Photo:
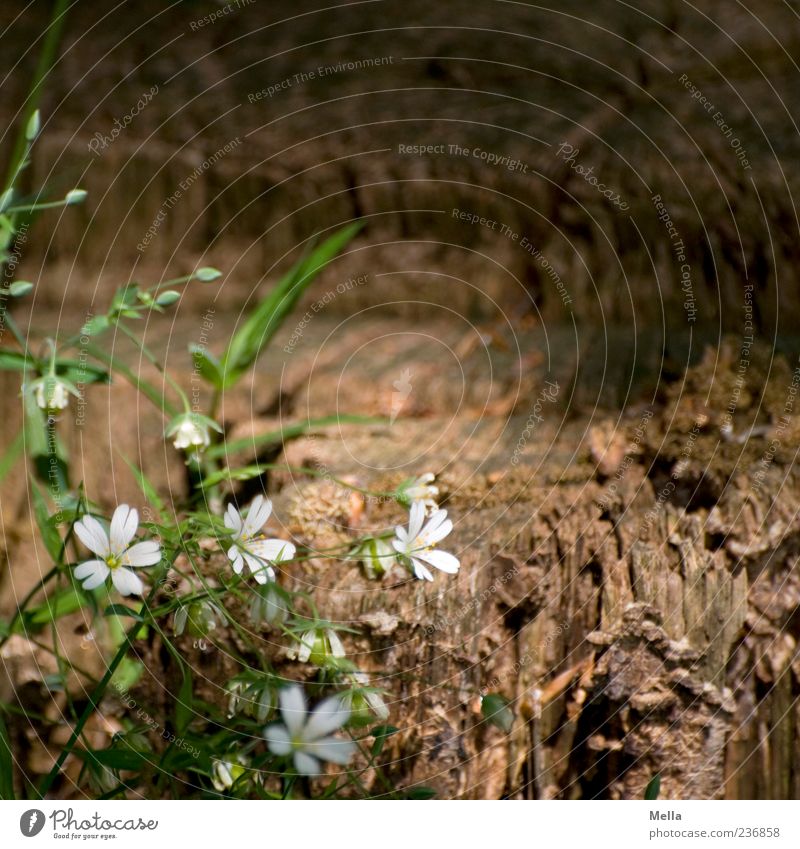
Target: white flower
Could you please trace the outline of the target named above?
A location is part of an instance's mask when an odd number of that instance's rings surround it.
[[[415,480],[413,479],[404,484],[400,488],[400,493],[402,500],[406,503],[412,503],[420,500],[431,514],[438,509],[438,504],[436,500],[439,494],[439,490],[437,486],[431,485],[435,478],[434,473],[428,472],[419,477]]]
[[[299,774],[318,776],[321,772],[320,760],[345,765],[351,760],[357,748],[354,742],[330,736],[332,732],[342,727],[349,720],[350,712],[343,704],[340,697],[335,696],[322,701],[309,715],[302,687],[295,685],[280,690],[279,699],[283,723],[274,723],[264,728],[264,735],[269,749],[273,754],[281,756],[292,755],[295,768]]]
[[[272,505],[270,500],[259,495],[254,498],[244,516],[231,504],[228,505],[224,520],[226,527],[233,531],[233,543],[227,553],[237,574],[241,575],[245,562],[258,583],[262,584],[275,579],[275,572],[269,564],[291,559],[295,554],[295,547],[292,543],[277,539],[255,538],[271,515]]]
[[[183,450],[190,454],[195,455],[205,450],[211,444],[210,428],[222,433],[221,427],[211,419],[198,413],[192,412],[186,412],[177,416],[170,421],[165,432],[166,438],[173,438],[174,447],[179,450]]]
[[[210,435],[207,428],[204,428],[190,418],[187,417],[182,420],[173,433],[169,434],[175,438],[173,444],[176,449],[183,450],[187,449],[192,450],[203,449],[209,446],[210,442]]]
[[[212,759],[212,782],[214,787],[219,793],[230,789],[239,778],[245,773],[247,764],[245,759],[238,755],[234,760],[224,760]]]
[[[318,665],[322,665],[328,657],[341,658],[347,656],[344,647],[336,631],[331,628],[312,628],[301,634],[299,647],[293,648],[287,652],[289,657],[304,662],[311,660]]]
[[[436,510],[425,524],[425,504],[417,500],[411,505],[408,529],[401,526],[396,527],[396,536],[392,542],[394,550],[411,561],[416,578],[432,581],[434,577],[426,564],[453,575],[458,572],[460,565],[459,560],[450,553],[434,549],[435,545],[447,536],[453,529],[452,521],[447,518],[447,510]]]
[[[49,374],[34,381],[30,385],[36,403],[39,408],[47,412],[53,413],[62,411],[67,407],[70,393],[79,396],[77,389],[69,382],[58,377],[53,374]]]
[[[83,582],[83,587],[88,590],[100,586],[110,574],[113,585],[123,595],[142,595],[144,585],[137,575],[127,567],[139,568],[158,564],[161,559],[161,551],[159,543],[153,540],[142,541],[131,545],[138,528],[138,512],[124,504],[117,507],[112,517],[109,536],[98,520],[88,514],[74,525],[74,530],[83,544],[100,558],[81,563],[75,570],[75,577]]]
[[[387,720],[390,714],[389,710],[380,694],[376,691],[362,688],[369,687],[369,678],[367,674],[358,671],[349,675],[356,689],[343,693],[342,704],[354,714],[361,714],[363,706],[372,711],[376,717],[382,721]]]

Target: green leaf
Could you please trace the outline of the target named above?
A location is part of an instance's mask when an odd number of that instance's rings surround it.
[[[657,800],[660,792],[660,786],[661,780],[659,774],[655,774],[649,781],[645,790],[644,799],[650,801]]]
[[[205,453],[206,457],[213,458],[224,457],[230,454],[249,449],[259,449],[265,445],[279,443],[302,435],[316,429],[336,424],[387,424],[386,419],[365,416],[351,415],[334,415],[310,420],[292,425],[288,425],[282,429],[226,442],[211,446]]]
[[[23,371],[36,365],[36,363],[31,356],[26,356],[24,353],[6,349],[0,349],[0,369],[12,371]]]
[[[44,546],[55,563],[60,559],[62,548],[62,539],[55,527],[50,522],[50,514],[43,495],[35,482],[31,481],[31,488],[34,514]]]
[[[193,688],[192,674],[190,668],[184,665],[183,670],[184,675],[181,687],[175,705],[175,718],[176,728],[179,734],[184,733],[194,715],[192,706]]]
[[[428,800],[436,797],[436,792],[433,788],[423,786],[409,789],[404,795],[406,799],[413,800]]]
[[[492,693],[483,697],[481,701],[481,711],[486,721],[499,728],[506,733],[510,732],[514,719],[514,715],[509,706],[509,701],[503,696],[496,693]]]
[[[16,281],[10,285],[9,292],[12,297],[22,297],[34,289],[34,284],[27,281]]]
[[[371,754],[373,758],[378,756],[383,749],[387,738],[392,735],[398,732],[399,728],[389,725],[382,725],[371,729],[370,733],[375,739],[371,749]]]
[[[134,476],[148,503],[152,504],[157,510],[161,518],[164,519],[166,512],[165,504],[159,495],[155,487],[150,481],[141,469],[123,455],[120,455],[131,471]]]
[[[11,747],[10,738],[2,715],[0,715],[0,800],[15,800],[13,778],[13,768],[14,762]]]
[[[86,598],[80,591],[73,587],[68,587],[57,591],[50,596],[40,605],[25,613],[23,617],[23,622],[22,631],[27,627],[36,628],[55,622],[60,618],[81,609],[86,603]]]
[[[140,613],[120,603],[115,603],[106,607],[103,613],[104,616],[119,616],[130,617],[137,621],[144,621]]]
[[[81,329],[81,333],[89,336],[98,334],[107,329],[110,325],[110,321],[107,315],[98,315],[93,317],[86,322]]]
[[[86,761],[92,760],[99,764],[113,769],[131,771],[138,771],[147,763],[148,759],[146,754],[128,747],[123,748],[110,748],[99,750],[82,751],[75,748],[74,753]]]
[[[234,334],[221,361],[226,387],[234,384],[248,368],[253,365],[315,277],[354,237],[361,227],[360,222],[342,229],[326,240],[306,257],[296,263],[265,299],[259,302],[238,331]]]
[[[222,388],[224,384],[224,375],[219,361],[203,346],[193,344],[189,346],[189,350],[192,356],[194,367],[205,380],[216,388]]]
[[[23,452],[24,444],[24,430],[20,429],[16,436],[8,447],[0,460],[0,483],[4,479],[14,466]]]
[[[105,369],[98,366],[72,359],[65,359],[61,358],[56,361],[56,371],[58,375],[74,383],[86,385],[93,383],[111,383],[111,378],[109,372]]]

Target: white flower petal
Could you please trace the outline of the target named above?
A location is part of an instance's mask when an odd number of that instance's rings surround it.
[[[265,539],[253,541],[249,547],[253,553],[267,561],[275,562],[279,562],[292,559],[295,555],[296,548],[292,543],[279,539],[275,538],[273,539]]]
[[[305,752],[321,760],[341,765],[345,765],[351,760],[355,753],[357,748],[355,743],[348,740],[331,737],[327,737],[308,744],[304,748]]]
[[[313,649],[314,644],[316,640],[316,631],[310,630],[301,635],[301,643],[299,648],[297,651],[297,659],[301,662],[307,662]]]
[[[425,517],[426,509],[424,504],[420,501],[414,501],[411,506],[410,510],[408,532],[408,539],[415,539],[422,528]]]
[[[439,542],[447,536],[453,529],[452,520],[446,519],[437,524],[433,529],[423,529],[420,536],[426,545],[433,545]]]
[[[332,629],[328,629],[326,631],[331,652],[334,657],[345,657],[346,653],[343,645],[336,631]]]
[[[161,549],[159,543],[154,540],[149,540],[137,543],[130,547],[125,553],[123,561],[124,565],[128,565],[136,568],[155,565],[159,563],[161,559]]]
[[[126,504],[122,504],[117,507],[112,517],[110,528],[110,545],[112,553],[120,556],[131,542],[138,528],[138,512]]]
[[[242,552],[244,559],[257,582],[261,584],[266,584],[268,580],[275,580],[275,571],[260,558],[253,555],[246,551]]]
[[[142,582],[136,574],[128,569],[120,567],[110,571],[113,585],[121,595],[142,595],[144,587]]]
[[[335,696],[324,700],[316,707],[309,718],[304,731],[304,739],[308,742],[316,740],[340,728],[348,721],[350,714],[350,709],[343,705],[340,697]]]
[[[313,757],[301,751],[296,751],[294,755],[294,764],[296,769],[300,774],[312,776],[322,774],[321,764]]]
[[[460,567],[460,562],[455,556],[447,552],[439,550],[428,550],[415,552],[415,557],[425,561],[440,570],[449,574],[453,574],[457,573]]]
[[[224,522],[225,526],[234,532],[234,536],[237,537],[241,534],[242,526],[242,519],[240,513],[234,506],[235,505],[229,503],[224,517]]]
[[[258,495],[253,499],[248,510],[247,515],[243,523],[243,533],[245,537],[252,537],[260,530],[267,521],[272,511],[272,505],[270,499],[265,499],[262,495]]]
[[[78,580],[82,580],[84,589],[91,590],[101,585],[106,579],[110,570],[105,562],[98,560],[91,560],[83,563],[74,569],[74,575]]]
[[[365,699],[375,714],[378,719],[385,720],[389,718],[390,712],[383,699],[378,693],[366,691],[364,694]]]
[[[414,569],[414,574],[418,579],[423,580],[433,581],[433,576],[429,569],[419,560],[415,557],[411,558]]]
[[[280,724],[274,724],[267,726],[264,730],[263,735],[267,742],[269,750],[274,754],[282,756],[288,755],[292,749],[290,733],[284,725]]]
[[[392,545],[396,552],[403,554],[408,554],[408,545],[407,541],[398,539],[392,539]]]
[[[238,547],[234,545],[230,547],[227,553],[228,558],[232,561],[232,568],[236,574],[241,574],[244,566],[244,562]]]
[[[74,529],[76,534],[83,544],[91,551],[101,557],[106,557],[110,553],[110,549],[108,537],[102,525],[93,516],[85,515],[81,520],[74,524]]]
[[[279,700],[282,717],[290,735],[294,736],[299,734],[303,728],[307,712],[307,706],[303,689],[297,685],[292,685],[279,690]]]

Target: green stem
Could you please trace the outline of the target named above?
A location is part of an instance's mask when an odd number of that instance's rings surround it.
[[[76,724],[70,737],[60,754],[51,770],[42,782],[38,790],[40,797],[44,799],[60,772],[66,759],[72,752],[83,731],[84,726],[101,701],[114,674],[130,646],[134,637],[142,629],[142,622],[138,621],[125,633],[124,638],[101,680],[93,690],[88,702]],[[152,589],[142,606],[142,612],[148,608],[158,590],[159,582],[155,581]]]
[[[10,165],[6,183],[7,188],[11,187],[15,181],[21,164],[24,160],[27,146],[26,131],[30,118],[38,105],[44,81],[50,72],[66,18],[66,13],[70,0],[56,0],[48,27],[47,32],[34,75],[33,84],[24,104],[21,125],[10,159]]]

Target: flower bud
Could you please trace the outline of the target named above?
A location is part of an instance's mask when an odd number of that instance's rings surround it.
[[[254,626],[263,623],[275,626],[279,626],[285,623],[289,615],[287,602],[284,596],[272,580],[263,585],[258,585],[250,608],[250,618]]]
[[[219,609],[212,603],[206,600],[200,600],[180,607],[174,614],[173,630],[177,637],[185,632],[190,636],[198,638],[204,638],[217,628],[218,621],[221,617]]]

